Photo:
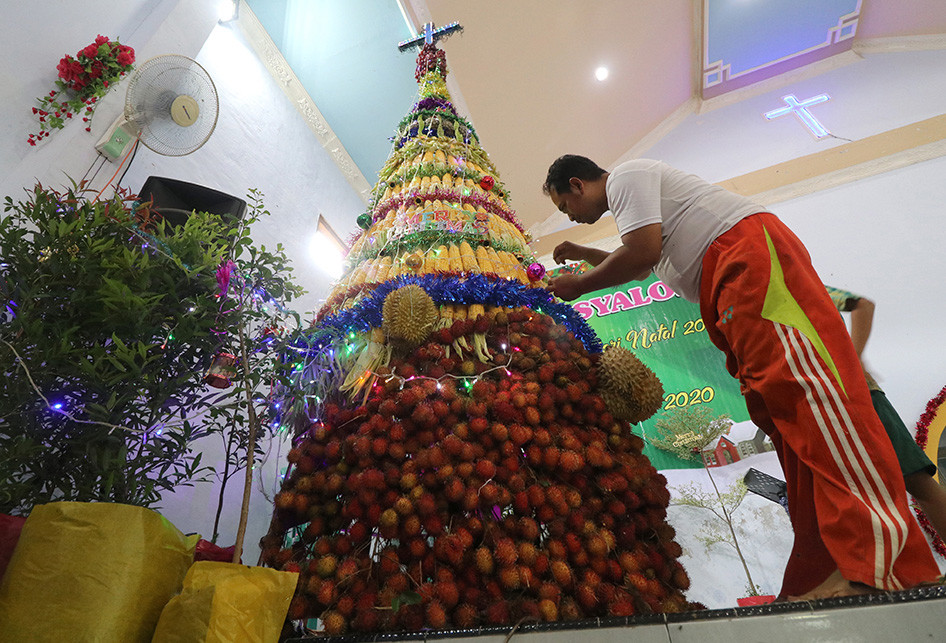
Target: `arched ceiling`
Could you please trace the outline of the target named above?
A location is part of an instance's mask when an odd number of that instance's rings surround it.
[[[455,103],[468,115],[512,195],[512,205],[527,228],[545,221],[555,210],[539,190],[549,163],[562,153],[583,153],[608,168],[670,117],[700,102],[870,41],[878,42],[946,34],[946,2],[942,0],[591,0],[584,2],[559,0],[360,0],[247,0],[370,185],[391,149],[389,138],[416,98],[412,53],[398,54],[396,43],[411,36],[407,22],[417,27],[432,20],[437,26],[459,20],[465,31],[444,41]],[[604,65],[611,72],[605,81],[596,80],[594,71]]]

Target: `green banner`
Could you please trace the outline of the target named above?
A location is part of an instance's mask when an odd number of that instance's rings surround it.
[[[716,415],[727,413],[735,423],[748,420],[748,413],[737,381],[726,371],[724,355],[711,342],[705,330],[697,304],[685,300],[652,275],[649,279],[591,293],[573,303],[573,307],[593,328],[605,346],[616,345],[631,351],[658,376],[664,387],[664,400],[661,410],[651,418],[634,426],[637,433],[647,437],[662,414],[675,408],[701,404],[711,407]],[[703,466],[700,460],[685,460],[648,444],[643,451],[657,469],[699,468]],[[562,269],[551,272],[553,277]],[[570,266],[567,272],[576,272]]]

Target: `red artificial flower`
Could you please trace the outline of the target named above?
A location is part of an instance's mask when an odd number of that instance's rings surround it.
[[[119,65],[126,66],[133,64],[135,59],[133,51],[132,52],[126,51],[121,51],[117,57],[117,61]]]
[[[93,43],[89,45],[80,51],[78,55],[91,59],[97,57],[98,53],[99,46]]]
[[[100,60],[96,60],[91,66],[88,72],[89,77],[95,79],[100,78],[104,69],[104,65]]]
[[[109,42],[109,38],[99,34],[95,39],[94,44],[97,46],[108,43]]]

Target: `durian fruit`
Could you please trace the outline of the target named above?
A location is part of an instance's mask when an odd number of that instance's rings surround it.
[[[390,344],[409,350],[415,348],[425,341],[433,329],[440,316],[438,309],[428,294],[419,285],[411,284],[394,290],[385,297],[382,309],[382,329]]]
[[[608,408],[615,417],[633,423],[641,422],[654,415],[661,406],[664,394],[662,384],[653,371],[646,366],[629,350],[616,346],[607,346],[603,352],[599,365],[599,391]]]

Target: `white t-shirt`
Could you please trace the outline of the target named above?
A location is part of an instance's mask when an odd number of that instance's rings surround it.
[[[653,223],[661,223],[663,253],[653,270],[659,278],[687,300],[698,302],[703,257],[710,244],[719,236],[747,216],[767,210],[762,206],[693,175],[675,169],[660,161],[636,159],[621,164],[609,173],[606,185],[607,202],[621,235]]]

